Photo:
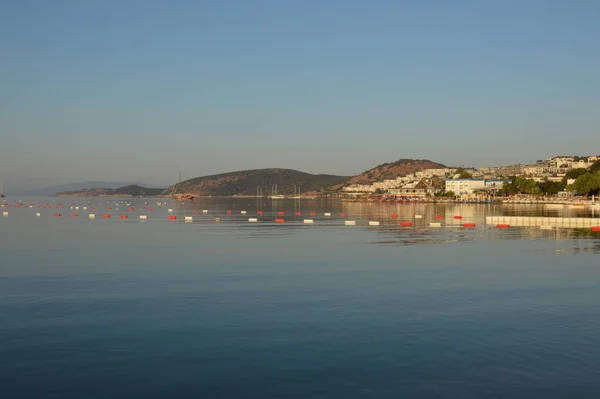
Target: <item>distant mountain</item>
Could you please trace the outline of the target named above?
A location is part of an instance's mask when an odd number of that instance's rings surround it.
[[[23,191],[15,194],[19,195],[42,196],[53,195],[57,193],[72,191],[78,191],[97,188],[111,189],[115,189],[131,185],[136,185],[151,188],[161,188],[157,185],[125,182],[103,181],[87,181],[89,182],[73,183],[53,186],[32,190]]]
[[[338,185],[346,181],[349,177],[322,174],[316,175],[289,169],[255,169],[193,178],[174,185],[168,188],[164,193],[170,195],[183,194],[199,196],[229,196],[240,195],[252,196],[257,194],[257,187],[261,188],[264,195],[271,195],[273,185],[277,185],[277,194],[288,195],[294,194],[294,187],[301,193],[314,192]]]
[[[431,169],[446,168],[445,165],[428,160],[405,159],[401,159],[392,163],[384,163],[366,171],[357,176],[351,178],[345,183],[352,184],[370,184],[374,182],[389,179],[394,179],[400,176],[406,176],[425,169]]]
[[[165,188],[149,188],[136,185],[127,185],[129,186],[120,187],[115,189],[111,188],[101,187],[92,188],[59,192],[54,195],[59,196],[157,196],[164,192]]]

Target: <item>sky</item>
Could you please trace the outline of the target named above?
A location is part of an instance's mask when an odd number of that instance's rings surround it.
[[[508,0],[499,1],[367,0],[181,0],[177,1],[137,0],[9,0],[0,2],[0,175],[6,190],[93,180],[131,181],[164,184],[176,183],[180,169],[184,178],[238,170],[271,167],[291,168],[313,173],[353,175],[381,163],[404,158],[429,159],[451,165],[476,166],[531,162],[556,155],[600,154],[600,1]]]

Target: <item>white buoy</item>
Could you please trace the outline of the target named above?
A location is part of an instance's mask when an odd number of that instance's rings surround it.
[[[40,217],[41,215],[42,214],[38,212],[37,214],[36,212],[36,217]]]
[[[331,216],[331,213],[324,213],[324,216],[329,217]]]
[[[304,219],[304,224],[313,224],[314,222],[314,220],[312,219]]]
[[[89,214],[88,217],[90,219],[95,219],[96,217],[96,215],[94,214]]]
[[[208,210],[203,210],[202,212],[206,214],[207,212],[208,214]]]
[[[1,214],[4,216],[8,216],[8,212],[6,211],[5,211]]]
[[[80,209],[78,205],[77,207],[74,208],[77,210],[79,210]]]
[[[256,218],[250,218],[249,217],[248,222],[254,223],[258,222],[258,219]]]
[[[368,224],[370,226],[379,226],[380,224],[380,222],[378,221],[369,221]]]
[[[140,214],[139,219],[144,220],[148,219],[147,218],[147,215],[141,215]]]
[[[83,210],[87,210],[87,207],[83,207]]]
[[[431,227],[441,227],[441,223],[438,223],[432,222],[428,225]]]
[[[168,212],[171,213],[173,212],[173,209],[168,209]]]
[[[347,220],[346,222],[345,220],[345,225],[356,225],[356,221],[351,221]]]
[[[421,215],[415,215],[415,218],[417,219],[421,219],[424,217]]]
[[[551,226],[543,225],[539,227],[541,228],[539,229],[544,230],[551,230],[554,228]]]
[[[247,211],[243,211],[245,210],[241,211],[241,214],[247,214]]]
[[[191,216],[186,216],[185,218],[184,216],[184,221],[187,222],[191,222],[193,221],[193,217]]]

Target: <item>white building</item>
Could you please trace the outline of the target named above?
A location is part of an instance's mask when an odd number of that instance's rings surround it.
[[[472,179],[449,179],[445,181],[445,192],[453,191],[457,196],[470,195],[477,191],[482,191],[495,192],[499,190],[503,187],[503,183],[511,181],[507,180],[494,180]]]

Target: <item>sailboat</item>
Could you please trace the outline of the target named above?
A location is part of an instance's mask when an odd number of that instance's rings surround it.
[[[300,196],[300,188],[296,189],[296,186],[294,186],[294,196],[290,197],[293,199],[298,199],[302,198]]]
[[[5,198],[5,193],[4,195],[2,181],[0,181],[0,198]]]
[[[272,199],[283,199],[286,198],[282,195],[278,195],[277,192],[277,187],[276,183],[273,187],[272,191],[272,195],[269,197]]]

